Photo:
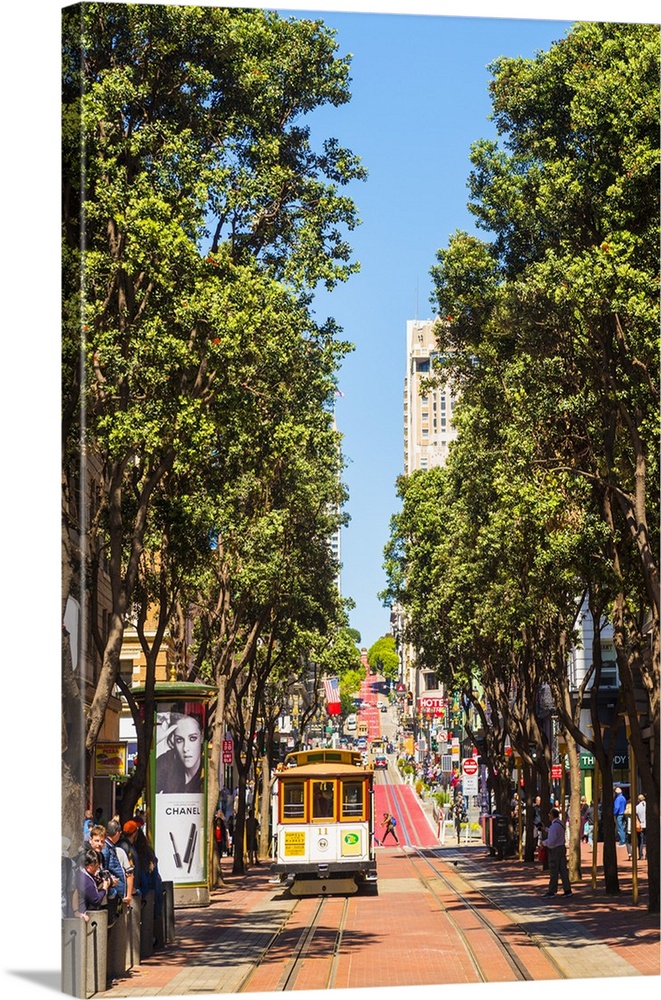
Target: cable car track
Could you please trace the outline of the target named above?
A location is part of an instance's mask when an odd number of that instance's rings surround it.
[[[334,938],[329,956],[311,956],[310,951],[313,945],[314,939],[321,926],[321,919],[330,902],[338,897],[323,896],[318,899],[311,918],[301,930],[296,944],[277,982],[272,988],[273,992],[290,991],[296,988],[296,981],[307,960],[312,959],[316,962],[329,958],[328,969],[325,978],[325,983],[317,988],[332,989],[335,983],[343,936],[346,925],[350,897],[344,897],[338,926],[334,931]],[[255,974],[272,955],[282,937],[289,930],[293,918],[304,902],[305,898],[300,898],[292,909],[280,928],[275,932],[255,963],[238,986],[236,993],[250,992],[250,983]],[[324,952],[328,950],[324,944]]]
[[[544,957],[560,979],[571,978],[568,974],[554,958],[549,948],[533,936],[520,924],[512,920],[498,903],[482,890],[478,889],[459,873],[453,873],[455,877],[454,881],[446,876],[420,848],[411,848],[416,853],[408,858],[418,877],[436,900],[459,936],[467,951],[480,981],[487,982],[494,981],[489,976],[469,938],[469,932],[461,927],[427,876],[420,869],[416,862],[421,862],[431,870],[435,879],[440,879],[446,887],[479,924],[490,936],[512,973],[515,981],[531,981],[539,978],[539,974],[534,976],[518,954],[514,946],[504,939],[500,931],[463,892],[457,888],[456,879],[460,879],[471,893],[486,901],[489,907],[502,913],[508,924],[516,933],[522,935],[526,944],[531,945]],[[434,854],[434,860],[443,863],[448,862]],[[455,852],[458,857],[464,859],[460,852]],[[451,855],[447,860],[453,860]]]

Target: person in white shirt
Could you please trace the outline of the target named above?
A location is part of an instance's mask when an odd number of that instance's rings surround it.
[[[638,846],[638,857],[641,861],[645,858],[646,846],[646,801],[645,794],[638,794],[638,800],[635,811],[636,817],[636,830]]]
[[[550,825],[547,830],[547,837],[541,841],[548,851],[549,871],[549,884],[545,896],[550,898],[556,894],[558,885],[558,877],[560,876],[565,896],[573,895],[568,873],[566,853],[565,834],[565,827],[560,818],[559,810],[554,807],[549,812]]]

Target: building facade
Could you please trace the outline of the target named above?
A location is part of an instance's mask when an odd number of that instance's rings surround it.
[[[430,384],[430,379],[437,374],[434,362],[440,357],[435,334],[438,319],[407,320],[406,333],[406,365],[403,399],[404,474],[408,476],[419,470],[425,470],[444,465],[447,459],[449,447],[457,435],[452,421],[456,400],[450,382]],[[402,643],[399,649],[402,673],[401,682],[412,696],[407,708],[408,715],[415,715],[419,699],[424,693],[437,689],[437,678],[433,672],[423,671],[418,667],[416,651],[410,644]],[[395,634],[400,634],[404,623],[401,608],[392,608],[391,619]]]
[[[449,444],[457,436],[452,423],[456,397],[449,383],[432,386],[427,384],[434,371],[434,362],[439,356],[435,335],[436,320],[407,320],[406,337],[406,368],[403,403],[404,415],[404,474],[409,475],[416,470],[442,466],[447,459]]]

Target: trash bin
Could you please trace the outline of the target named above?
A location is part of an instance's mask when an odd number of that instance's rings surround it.
[[[490,847],[491,845],[491,815],[484,813],[480,817],[480,823],[482,830],[482,841],[485,846]]]
[[[508,844],[508,823],[506,817],[496,814],[491,817],[492,822],[491,837],[491,847],[500,861],[502,860]]]

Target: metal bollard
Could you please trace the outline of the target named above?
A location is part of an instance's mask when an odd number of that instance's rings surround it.
[[[87,983],[85,996],[90,997],[98,992],[105,991],[107,980],[107,956],[108,916],[106,910],[88,910],[89,922],[84,922],[87,930],[87,961],[86,965],[87,977]]]
[[[61,988],[62,993],[77,997],[84,997],[83,986],[86,980],[87,942],[86,927],[84,921],[78,917],[62,918],[62,959]]]
[[[141,903],[141,895],[136,895],[127,909],[127,927],[125,968],[128,970],[140,964],[140,925]]]
[[[162,935],[163,943],[168,944],[175,942],[175,920],[174,897],[174,883],[171,881],[164,881],[163,885],[162,930]]]
[[[147,894],[142,897],[142,904],[140,934],[140,960],[148,958],[153,954],[154,934],[154,891],[150,890]]]
[[[127,970],[126,962],[127,952],[128,918],[128,911],[124,906],[109,926],[108,931],[107,968],[108,979],[122,978]]]
[[[88,922],[81,918],[65,918],[62,922],[62,991],[76,997],[88,998],[99,992],[105,991],[107,982],[107,941],[108,929],[107,912],[103,910],[88,910]]]

